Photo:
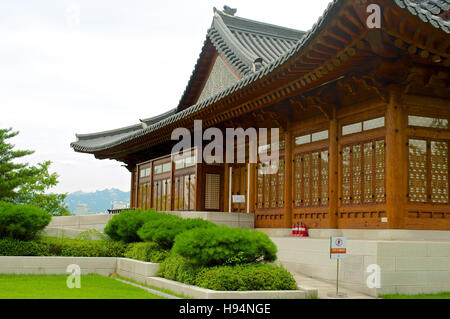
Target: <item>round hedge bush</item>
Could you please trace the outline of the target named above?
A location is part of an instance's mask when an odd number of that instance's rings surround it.
[[[162,249],[157,243],[151,242],[141,242],[137,243],[130,243],[124,256],[127,258],[138,260],[146,262],[159,263],[163,262],[169,255],[169,251]]]
[[[137,232],[147,221],[152,220],[156,220],[162,218],[164,218],[166,214],[160,213],[155,211],[133,210],[123,211],[119,214],[115,215],[108,223],[105,228],[104,231],[112,240],[117,241],[122,241],[128,243],[134,242],[138,242],[142,241]]]
[[[197,286],[218,291],[247,291],[270,290],[297,290],[297,284],[292,275],[286,269],[270,264],[243,264],[245,265],[225,266],[218,266],[210,268],[203,268],[196,276],[195,283]]]
[[[246,263],[252,263],[258,261],[276,261],[277,248],[267,235],[261,232],[244,229],[231,228],[227,226],[212,228],[196,229],[184,232],[177,236],[173,248],[173,252],[189,259],[193,264],[201,266],[232,265]]]
[[[179,255],[171,253],[169,257],[162,262],[158,271],[158,276],[163,278],[180,282],[190,285],[194,285],[196,281],[197,275],[202,269],[201,267],[197,267],[193,265],[189,261],[189,260]]]
[[[42,230],[50,223],[52,216],[51,214],[39,208],[33,206],[8,203],[4,202],[0,202],[0,238],[9,238],[23,240],[27,240],[34,239],[38,233],[38,232]]]
[[[147,222],[138,230],[138,234],[143,241],[148,241],[155,242],[165,249],[171,249],[174,243],[176,236],[186,231],[194,229],[198,229],[217,228],[218,226],[214,223],[197,218],[198,219],[183,219],[179,217],[171,215],[168,215],[164,218],[151,220]]]

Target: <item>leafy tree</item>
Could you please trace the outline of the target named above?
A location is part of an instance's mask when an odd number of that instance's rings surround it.
[[[20,133],[10,129],[0,129],[0,201],[11,202],[21,204],[26,204],[39,207],[54,215],[60,216],[65,215],[70,215],[67,207],[64,202],[67,194],[45,194],[47,190],[57,185],[59,176],[55,173],[49,174],[49,168],[52,162],[48,161],[32,166],[27,163],[18,163],[14,160],[33,154],[35,151],[25,150],[15,150],[15,145],[6,142]]]

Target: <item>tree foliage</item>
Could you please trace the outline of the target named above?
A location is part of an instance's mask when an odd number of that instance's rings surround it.
[[[47,161],[33,166],[28,163],[16,161],[34,153],[34,151],[28,150],[16,150],[15,145],[8,143],[8,140],[18,135],[20,132],[15,132],[9,127],[8,129],[0,129],[0,201],[31,205],[41,208],[54,215],[70,215],[64,201],[67,195],[65,194],[46,194],[47,191],[58,184],[58,174],[49,172],[51,162]]]

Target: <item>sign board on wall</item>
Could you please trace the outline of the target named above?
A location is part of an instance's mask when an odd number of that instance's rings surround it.
[[[238,204],[245,203],[246,201],[246,196],[244,195],[233,195],[232,198],[232,200],[234,204]]]
[[[331,240],[330,251],[330,255],[331,259],[342,259],[346,257],[347,253],[347,241],[345,237],[332,237]]]

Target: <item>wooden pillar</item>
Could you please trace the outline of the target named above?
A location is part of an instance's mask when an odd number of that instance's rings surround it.
[[[329,127],[329,209],[328,228],[333,229],[338,229],[338,213],[339,191],[339,132],[338,123],[336,117],[336,111],[334,107],[333,114],[333,119],[330,120]]]
[[[292,224],[293,222],[292,218],[293,204],[293,184],[292,180],[293,172],[293,163],[292,140],[292,133],[289,127],[284,134],[285,142],[285,162],[284,194],[284,216],[285,220],[284,227],[287,228],[292,228]]]
[[[386,189],[386,204],[389,229],[403,229],[405,224],[405,210],[407,190],[407,183],[406,185],[407,175],[406,128],[407,115],[402,105],[401,98],[401,92],[399,88],[392,85],[389,89],[389,99],[386,111],[386,160],[385,167]]]
[[[203,193],[203,167],[202,163],[197,163],[196,166],[196,174],[195,195],[195,203],[194,207],[195,211],[202,211],[203,205],[204,194]]]
[[[248,176],[249,176],[249,192],[248,196],[249,206],[249,213],[255,213],[256,193],[256,165],[255,163],[251,163],[248,165],[248,169],[250,169]]]
[[[230,180],[229,167],[230,167],[228,163],[225,163],[224,166],[224,172],[223,177],[224,175],[223,190],[223,212],[229,212],[229,196],[231,196],[229,193],[229,184]]]
[[[150,178],[150,208],[154,208],[155,207],[154,198],[154,163],[153,161],[150,166],[151,171]]]
[[[170,192],[171,196],[170,197],[170,210],[173,211],[175,206],[174,207],[175,200],[174,202],[175,190],[175,165],[174,156],[171,156],[171,177]]]
[[[136,175],[137,169],[135,165],[131,171],[131,183],[130,202],[130,208],[136,208],[136,203],[137,185],[137,180]]]

